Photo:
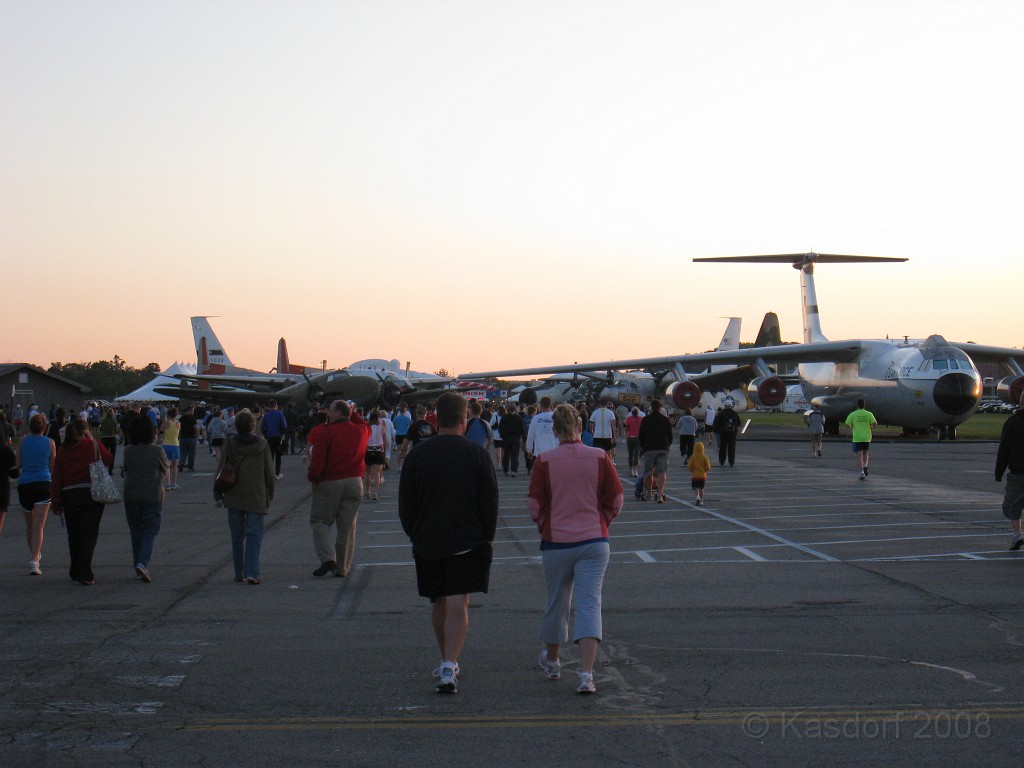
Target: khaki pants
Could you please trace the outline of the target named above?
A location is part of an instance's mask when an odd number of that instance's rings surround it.
[[[340,574],[347,575],[351,568],[354,555],[357,518],[363,491],[362,477],[356,477],[338,480],[322,481],[314,485],[310,520],[317,557],[320,563],[334,561]],[[336,525],[336,535],[332,538],[331,525]]]

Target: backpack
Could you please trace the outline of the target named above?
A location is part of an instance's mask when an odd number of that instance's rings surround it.
[[[479,417],[473,417],[468,423],[464,435],[466,438],[481,445],[485,445],[487,438],[487,429],[484,422]]]

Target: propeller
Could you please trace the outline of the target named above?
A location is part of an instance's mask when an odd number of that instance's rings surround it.
[[[307,398],[310,404],[319,403],[323,402],[326,398],[326,392],[321,385],[312,381],[308,375],[303,370],[302,374],[307,383]]]

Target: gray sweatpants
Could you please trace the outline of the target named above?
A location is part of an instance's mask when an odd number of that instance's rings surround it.
[[[1024,509],[1024,475],[1007,472],[1006,477],[1006,488],[1002,508],[1003,513],[1005,517],[1011,520],[1020,520]]]
[[[548,603],[542,622],[541,642],[562,645],[569,641],[569,617],[574,588],[576,593],[575,618],[572,639],[576,642],[583,638],[593,637],[600,641],[602,637],[602,622],[601,609],[603,580],[610,557],[610,547],[606,540],[563,549],[549,549],[542,552]]]

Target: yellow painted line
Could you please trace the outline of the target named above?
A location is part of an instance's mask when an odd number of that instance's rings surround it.
[[[828,721],[864,721],[934,722],[937,718],[982,717],[992,720],[1024,720],[1024,705],[1000,706],[966,705],[962,707],[838,708],[808,708],[687,711],[661,714],[599,713],[494,716],[402,715],[383,717],[343,717],[337,716],[278,718],[210,718],[187,723],[183,730],[201,732],[254,731],[352,730],[481,729],[523,729],[585,727],[618,727],[729,725],[747,727],[754,723],[774,725],[810,724]]]

